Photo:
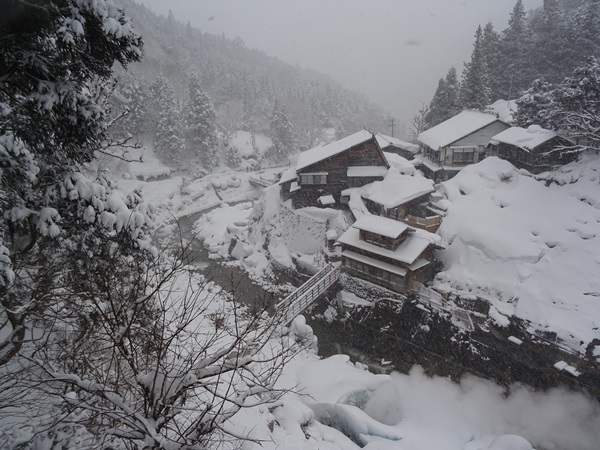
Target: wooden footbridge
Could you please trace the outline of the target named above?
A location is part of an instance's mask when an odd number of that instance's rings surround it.
[[[294,318],[300,314],[339,279],[340,269],[329,264],[312,277],[295,291],[279,303],[277,304],[276,309],[283,317],[282,321],[286,324],[290,323]]]
[[[250,184],[255,186],[258,187],[265,188],[271,186],[273,183],[257,177],[250,177],[248,180]]]

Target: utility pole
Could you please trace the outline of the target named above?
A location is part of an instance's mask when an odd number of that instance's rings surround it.
[[[394,137],[394,130],[396,123],[396,119],[393,117],[391,117],[390,120],[391,133],[391,137]]]
[[[511,73],[510,77],[510,81],[508,95],[508,107],[510,111],[510,104],[512,92],[513,86],[513,74]]]

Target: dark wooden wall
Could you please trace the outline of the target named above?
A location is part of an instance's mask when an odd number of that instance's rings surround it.
[[[310,206],[321,206],[318,202],[319,197],[325,195],[332,195],[338,204],[340,201],[340,195],[342,191],[350,187],[347,175],[347,171],[349,167],[358,166],[379,166],[388,167],[387,161],[380,150],[374,138],[370,140],[324,160],[315,163],[302,169],[298,173],[300,182],[301,173],[309,173],[328,172],[327,184],[317,185],[302,185],[301,189],[291,194],[295,208]],[[380,177],[374,177],[362,180],[370,182],[383,179]]]

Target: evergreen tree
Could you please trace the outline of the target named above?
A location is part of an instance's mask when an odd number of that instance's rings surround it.
[[[239,152],[235,147],[230,146],[226,147],[224,156],[225,162],[229,167],[233,168],[237,168],[241,165],[242,160],[241,156]]]
[[[491,94],[491,98],[492,102],[502,98],[503,94],[502,89],[502,81],[497,70],[500,63],[500,51],[499,47],[500,43],[500,38],[497,32],[495,31],[492,23],[488,22],[483,30],[482,45],[483,51],[489,70],[489,79]]]
[[[147,120],[147,107],[150,100],[146,92],[141,84],[134,80],[132,80],[122,88],[120,92],[124,101],[124,105],[127,109],[127,115],[120,121],[119,128],[126,134],[130,134],[140,140],[145,130],[148,129]]]
[[[280,107],[278,102],[276,102],[273,112],[272,119],[270,125],[270,134],[273,144],[273,145],[269,152],[269,156],[275,160],[282,161],[290,155],[296,152],[296,144],[293,127],[287,116],[283,107]]]
[[[460,108],[458,102],[459,90],[459,86],[456,69],[451,66],[445,78],[439,80],[438,87],[434,95],[425,118],[426,127],[432,127],[452,117],[460,112]]]
[[[532,58],[531,63],[536,69],[537,76],[553,83],[559,82],[567,75],[572,65],[572,59],[575,55],[571,55],[569,42],[571,33],[566,24],[567,22],[562,11],[558,0],[544,0],[542,8],[531,23],[532,41]]]
[[[489,71],[487,62],[485,56],[483,44],[483,31],[480,25],[476,31],[474,46],[470,62],[466,63],[460,88],[460,103],[463,108],[483,111],[490,102]]]
[[[505,97],[509,100],[516,97],[528,87],[531,80],[532,64],[530,57],[530,32],[527,24],[526,15],[522,0],[517,0],[509,19],[509,26],[503,33],[499,46],[500,53],[499,64],[495,69],[498,74],[497,78],[498,94],[501,98]]]
[[[0,15],[0,181],[0,326],[0,367],[8,362],[26,345],[32,314],[36,314],[36,322],[56,300],[54,293],[65,291],[73,276],[80,276],[77,268],[79,252],[94,255],[101,243],[120,243],[135,252],[137,231],[129,227],[115,229],[109,218],[116,217],[106,201],[113,188],[105,178],[90,182],[82,172],[86,163],[91,163],[106,140],[107,111],[90,90],[91,83],[109,83],[117,62],[124,66],[141,58],[142,40],[134,33],[131,22],[122,10],[112,5],[109,9],[104,2],[81,2],[73,0],[33,1],[5,0]],[[123,201],[124,210],[135,207],[132,201]],[[68,301],[66,295],[60,300],[66,310]],[[43,324],[37,323],[36,329],[41,332]],[[99,220],[102,212],[106,221]]]
[[[217,159],[218,145],[216,123],[216,117],[211,100],[202,89],[199,77],[195,74],[191,74],[189,81],[189,101],[186,107],[185,121],[186,129],[186,146],[188,155],[192,158],[197,159],[204,168],[209,171],[213,169],[218,163]]]
[[[446,82],[444,78],[440,78],[436,90],[432,99],[430,103],[429,108],[427,115],[425,119],[427,124],[427,128],[433,127],[442,122],[446,119],[443,107],[444,100],[446,91],[447,91]]]
[[[549,118],[555,129],[562,131],[576,141],[575,152],[590,149],[600,151],[600,62],[593,56],[588,58],[585,64],[577,69],[556,88],[553,95],[553,105]]]
[[[527,127],[534,124],[539,125],[545,128],[549,128],[552,126],[549,120],[549,115],[553,107],[553,93],[554,89],[552,84],[539,79],[534,81],[531,88],[529,89],[516,101],[517,109],[513,116],[513,122],[514,126]]]
[[[157,155],[169,163],[177,165],[182,163],[182,159],[185,145],[182,135],[182,126],[179,111],[177,110],[174,91],[172,85],[164,78],[160,76],[155,79],[150,88],[155,104],[157,104],[157,121],[155,139],[155,150]]]
[[[530,90],[518,102],[519,108],[517,119],[519,125],[526,126],[533,123],[561,132],[573,139],[575,143],[569,150],[576,152],[590,149],[600,151],[600,64],[595,57],[590,57],[583,66],[576,69],[571,76],[564,79],[555,89],[551,89],[549,84],[538,80]]]
[[[570,29],[576,33],[571,47],[571,52],[580,56],[586,57],[593,56],[600,57],[600,0],[587,0],[586,4],[574,14]]]

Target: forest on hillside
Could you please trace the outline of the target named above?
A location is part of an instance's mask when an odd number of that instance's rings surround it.
[[[224,36],[214,36],[150,11],[130,0],[94,0],[3,0],[0,18],[0,410],[0,448],[11,450],[166,450],[322,448],[357,450],[361,447],[412,445],[411,430],[425,443],[432,436],[442,444],[423,444],[420,449],[500,448],[495,435],[514,444],[527,419],[545,447],[596,449],[599,415],[596,402],[588,409],[560,394],[549,404],[521,384],[516,388],[518,416],[503,406],[509,392],[487,381],[453,386],[443,377],[406,384],[414,409],[396,389],[400,377],[370,374],[364,363],[343,355],[317,362],[315,336],[303,316],[290,325],[286,310],[275,304],[306,279],[295,271],[287,239],[315,247],[315,259],[307,251],[293,253],[298,266],[325,263],[325,241],[349,226],[346,213],[325,208],[297,214],[282,203],[278,183],[284,164],[245,171],[236,167],[240,156],[229,142],[236,131],[271,137],[265,159],[286,162],[291,153],[364,127],[380,131],[386,118],[376,106],[324,76],[286,64]],[[600,297],[593,271],[598,259],[598,162],[555,178],[569,190],[546,189],[545,184],[490,159],[487,171],[455,178],[438,202],[454,214],[454,244],[472,244],[476,259],[459,249],[459,270],[470,281],[467,300],[473,299],[471,269],[479,260],[486,276],[508,260],[497,257],[524,243],[517,263],[544,260],[539,272],[558,274],[562,266],[586,302],[561,302],[551,309],[569,332],[574,321],[563,319],[568,304],[572,316],[589,325],[586,356],[596,369],[599,360],[598,319],[584,307]],[[463,328],[452,335],[449,320],[414,303],[387,296],[370,305],[349,291],[337,304],[364,310],[374,321],[379,343],[407,364],[417,355],[432,366],[460,368],[475,360],[511,377],[517,367],[530,374],[533,363],[545,377],[569,367],[576,378],[579,353],[541,367],[535,359],[514,365],[503,355],[495,360],[466,340]],[[580,133],[587,148],[600,143],[600,66],[591,54],[582,52],[580,59],[545,81],[522,80],[521,113]],[[232,276],[215,277],[221,268],[242,268],[215,262],[221,255],[234,256],[263,275],[275,265],[267,256],[284,249],[282,275],[259,285],[249,276],[247,285]],[[563,5],[547,0],[545,9],[525,16],[516,5],[511,21],[531,29],[536,17],[549,17],[549,6],[558,4],[563,18],[595,20],[599,0],[584,0]],[[467,97],[466,80],[490,80],[489,60],[481,56],[482,28],[462,84],[455,80],[459,100]],[[339,337],[351,336],[370,344],[345,311],[332,346],[339,350]],[[379,371],[392,369],[391,360],[369,348],[366,353]],[[140,162],[168,178],[138,179],[133,167]],[[466,394],[476,392],[477,400],[462,407],[469,415],[456,414],[456,406]],[[519,286],[526,282],[526,269],[500,281]],[[434,352],[421,346],[424,336],[436,326],[444,333],[430,333]],[[560,445],[581,433],[590,446]],[[336,332],[329,303],[323,315],[327,329]],[[491,309],[496,321],[514,306],[512,293],[507,308]],[[523,360],[525,347],[514,347],[510,336],[506,348]],[[490,236],[497,251],[486,253],[479,241]],[[484,336],[496,337],[496,330],[482,329],[482,348],[492,348]],[[406,332],[408,347],[392,336],[394,328]],[[580,380],[598,385],[597,371],[585,373]],[[396,245],[415,231],[402,224]],[[497,403],[510,426],[498,428]],[[486,414],[491,427],[472,428]],[[355,292],[369,297],[375,289],[358,287]],[[498,33],[498,46],[505,45],[509,32]],[[546,216],[530,206],[547,203]],[[328,179],[319,173],[308,175],[310,182]],[[356,406],[381,410],[372,417]],[[372,173],[370,166],[361,166],[354,174]],[[558,276],[543,288],[558,286],[563,280]],[[536,296],[548,304],[551,298],[536,290]],[[484,99],[494,91],[484,82]],[[392,322],[406,312],[407,322]],[[426,378],[417,368],[411,378]],[[134,154],[153,157],[138,162]],[[555,210],[568,212],[558,221]],[[528,224],[526,214],[540,216]],[[537,406],[527,409],[522,397]],[[315,410],[302,402],[315,400]],[[446,408],[430,401],[437,396]],[[388,174],[400,177],[397,167]]]
[[[227,146],[232,133],[238,130],[270,136],[275,146],[267,157],[277,160],[287,159],[287,155],[316,146],[324,139],[323,129],[336,129],[336,135],[341,136],[366,127],[374,131],[382,130],[386,119],[385,114],[361,94],[347,90],[328,77],[312,71],[289,65],[260,51],[247,48],[240,38],[230,39],[222,35],[212,35],[177,21],[172,14],[160,16],[131,0],[119,0],[130,16],[136,29],[144,38],[144,59],[117,73],[118,82],[112,101],[115,115],[128,109],[127,117],[116,124],[112,131],[121,136],[132,135],[139,141],[154,143],[157,154],[166,162],[176,167],[189,160],[200,160],[203,169],[210,171],[214,165],[218,146],[225,150],[227,161],[234,165],[236,157]]]
[[[512,10],[507,28],[498,32],[492,22],[477,28],[471,58],[464,66],[460,80],[456,67],[451,67],[445,77],[441,78],[430,104],[424,107],[416,117],[421,117],[421,129],[426,129],[441,123],[464,109],[485,110],[487,106],[499,99],[517,100],[518,110],[515,119],[516,124],[525,126],[534,123],[552,128],[572,130],[569,124],[561,123],[559,117],[574,109],[574,97],[583,95],[572,92],[574,86],[588,83],[587,91],[593,90],[592,86],[599,83],[597,63],[593,58],[600,54],[600,0],[544,0],[542,7],[526,13],[522,0],[518,0]]]

